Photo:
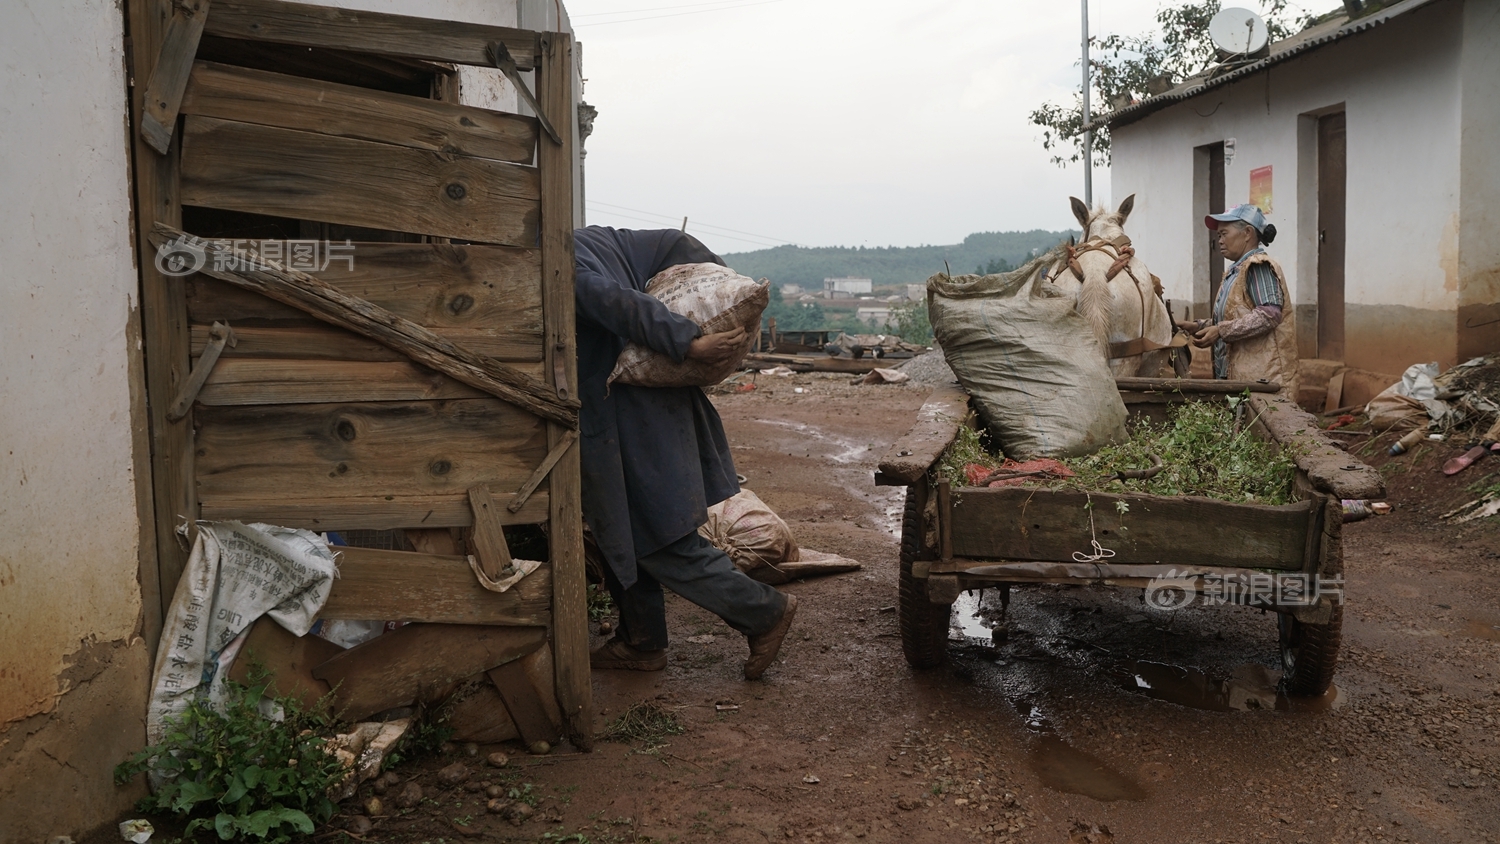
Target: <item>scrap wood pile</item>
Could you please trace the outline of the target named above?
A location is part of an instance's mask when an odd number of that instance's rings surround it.
[[[1240,396],[1224,401],[1185,402],[1174,409],[1165,424],[1139,419],[1127,439],[1082,457],[1017,461],[998,456],[987,446],[988,435],[965,425],[939,465],[940,474],[956,487],[1025,485],[1056,489],[1117,492],[1130,491],[1168,496],[1202,496],[1235,502],[1283,504],[1293,500],[1292,487],[1297,467],[1293,457],[1251,432],[1251,418],[1236,419],[1236,408],[1249,411]]]

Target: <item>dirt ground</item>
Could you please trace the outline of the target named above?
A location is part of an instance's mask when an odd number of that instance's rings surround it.
[[[740,678],[746,642],[717,619],[675,597],[668,604],[674,638],[669,666],[661,673],[595,672],[596,723],[602,728],[633,704],[650,700],[674,713],[686,731],[657,745],[600,741],[591,755],[564,749],[533,757],[512,746],[512,766],[496,771],[457,751],[474,769],[473,782],[531,789],[538,816],[518,826],[485,813],[482,793],[435,787],[435,771],[456,757],[424,759],[401,768],[437,796],[410,816],[381,819],[367,838],[374,841],[503,840],[593,842],[695,841],[1132,842],[1500,842],[1500,662],[1500,532],[1494,519],[1457,528],[1437,517],[1470,497],[1477,481],[1496,482],[1500,460],[1446,480],[1434,470],[1459,444],[1439,444],[1396,459],[1383,456],[1389,436],[1365,447],[1389,478],[1393,514],[1346,527],[1345,651],[1336,691],[1324,700],[1292,704],[1277,695],[1275,616],[1237,607],[1146,608],[1139,592],[1053,586],[1018,590],[998,631],[999,597],[966,595],[954,613],[948,668],[914,673],[902,659],[895,610],[901,490],[873,486],[872,472],[883,450],[906,430],[929,390],[912,385],[850,386],[842,376],[761,377],[755,391],[716,397],[740,468],[750,487],[789,522],[802,546],[863,560],[864,571],[784,586],[803,602],[779,662],[757,683]]]

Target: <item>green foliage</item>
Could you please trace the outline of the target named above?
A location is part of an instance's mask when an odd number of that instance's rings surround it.
[[[763,325],[768,325],[771,318],[776,318],[778,331],[823,330],[826,326],[826,314],[817,302],[786,302],[781,293],[779,286],[773,283],[770,289],[770,300],[767,308],[763,315]]]
[[[796,284],[813,293],[821,292],[824,278],[850,276],[870,278],[877,288],[923,282],[936,273],[944,271],[944,260],[956,270],[1000,260],[1017,265],[1054,246],[1076,232],[1033,230],[1022,232],[990,232],[969,234],[960,244],[905,247],[809,247],[789,246],[723,255],[725,262],[739,273],[755,278],[770,278],[775,292],[782,284]],[[778,313],[778,327],[792,330]]]
[[[315,825],[331,818],[336,808],[326,792],[346,774],[338,759],[325,751],[325,735],[333,733],[335,724],[324,701],[305,711],[294,697],[277,699],[285,718],[279,722],[262,717],[258,706],[267,685],[244,686],[230,681],[223,715],[204,700],[195,701],[178,717],[168,721],[163,743],[141,750],[115,768],[115,780],[122,784],[153,769],[165,779],[159,790],[139,803],[141,811],[165,812],[189,819],[184,835],[211,829],[223,840],[255,840],[275,844],[313,833]]]
[[[438,753],[442,745],[452,737],[454,731],[449,722],[451,711],[445,704],[434,709],[419,705],[412,717],[412,722],[397,747],[387,753],[383,764],[386,769],[393,768],[405,761]]]
[[[892,308],[891,327],[904,341],[921,345],[929,345],[933,342],[934,336],[926,301],[917,301],[906,305]]]
[[[589,620],[596,622],[603,619],[612,613],[614,609],[612,597],[606,588],[600,584],[589,584],[587,588],[587,611]]]
[[[1283,504],[1291,502],[1296,468],[1293,456],[1252,434],[1248,418],[1236,430],[1234,409],[1243,399],[1237,396],[1226,401],[1188,401],[1177,406],[1167,423],[1156,424],[1146,419],[1135,420],[1130,438],[1122,444],[1105,447],[1092,455],[1063,461],[1077,476],[1063,480],[1027,482],[1048,488],[1114,492],[1128,491],[1168,496],[1206,496],[1226,501]],[[993,469],[1002,463],[986,442],[986,435],[965,426],[939,462],[938,473],[956,488],[970,484],[962,469],[970,463]],[[1149,468],[1153,453],[1163,461],[1163,470],[1153,478],[1123,481],[1112,479],[1116,471]]]
[[[939,476],[949,481],[955,489],[970,485],[964,470],[967,465],[975,464],[992,469],[998,467],[1002,461],[996,456],[997,449],[991,449],[987,443],[989,438],[987,432],[965,425],[961,425],[954,440],[944,452],[937,469]]]
[[[1094,117],[1123,106],[1135,99],[1160,92],[1203,70],[1216,58],[1216,49],[1208,34],[1208,22],[1222,8],[1222,0],[1200,0],[1160,9],[1155,17],[1159,30],[1133,36],[1112,35],[1090,38],[1091,108]],[[1082,93],[1075,93],[1070,104],[1044,103],[1031,113],[1029,122],[1043,129],[1042,148],[1054,152],[1052,162],[1061,166],[1082,161],[1083,149]],[[1272,42],[1292,35],[1313,20],[1311,15],[1292,16],[1287,10],[1289,0],[1259,0]],[[1094,130],[1091,154],[1096,167],[1110,162],[1110,135],[1108,127],[1098,126]]]
[[[1101,491],[1129,491],[1163,495],[1205,496],[1232,502],[1249,502],[1273,505],[1291,503],[1296,467],[1291,455],[1251,433],[1249,418],[1236,430],[1234,408],[1242,399],[1236,396],[1227,401],[1188,401],[1178,406],[1167,423],[1153,424],[1148,420],[1138,419],[1129,441],[1105,448],[1089,456],[1066,462],[1078,475],[1050,486]],[[1150,467],[1152,453],[1162,459],[1164,469],[1151,479],[1120,481],[1110,479],[1116,471]]]
[[[1003,258],[997,258],[980,265],[976,269],[976,275],[990,275],[999,274],[1012,271],[1017,267],[1010,262]]]

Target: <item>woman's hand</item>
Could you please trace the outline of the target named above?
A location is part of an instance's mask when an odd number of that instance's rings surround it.
[[[1194,345],[1200,348],[1208,348],[1213,346],[1220,338],[1220,333],[1218,325],[1209,325],[1194,335],[1193,340]]]
[[[691,342],[687,355],[688,359],[702,362],[712,366],[719,366],[731,360],[738,352],[746,337],[746,331],[742,325],[730,331],[701,336]]]

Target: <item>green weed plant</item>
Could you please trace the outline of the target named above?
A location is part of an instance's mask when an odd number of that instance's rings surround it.
[[[1296,467],[1293,455],[1253,434],[1249,415],[1237,428],[1235,421],[1236,406],[1249,413],[1242,397],[1234,396],[1227,401],[1187,401],[1175,406],[1164,424],[1145,419],[1135,420],[1129,439],[1085,456],[1062,461],[1076,474],[1072,479],[1027,481],[1026,486],[1102,492],[1136,492],[1167,496],[1202,496],[1232,502],[1278,505],[1292,502]],[[940,476],[959,488],[970,484],[962,469],[970,463],[995,469],[1002,461],[987,447],[985,435],[964,425],[937,468]],[[1150,479],[1116,480],[1113,475],[1121,470],[1149,468],[1153,453],[1163,461],[1162,471]]]
[[[115,768],[116,781],[122,784],[153,769],[165,779],[158,790],[138,803],[140,811],[166,813],[189,819],[184,836],[211,829],[223,840],[245,840],[279,844],[313,833],[317,825],[327,822],[337,809],[326,793],[347,774],[336,757],[325,751],[326,736],[335,733],[336,720],[329,714],[326,700],[306,709],[293,697],[275,699],[284,716],[279,722],[262,716],[259,705],[268,685],[262,681],[246,686],[230,681],[222,715],[206,699],[193,702],[180,716],[169,720],[162,743],[141,750]]]

